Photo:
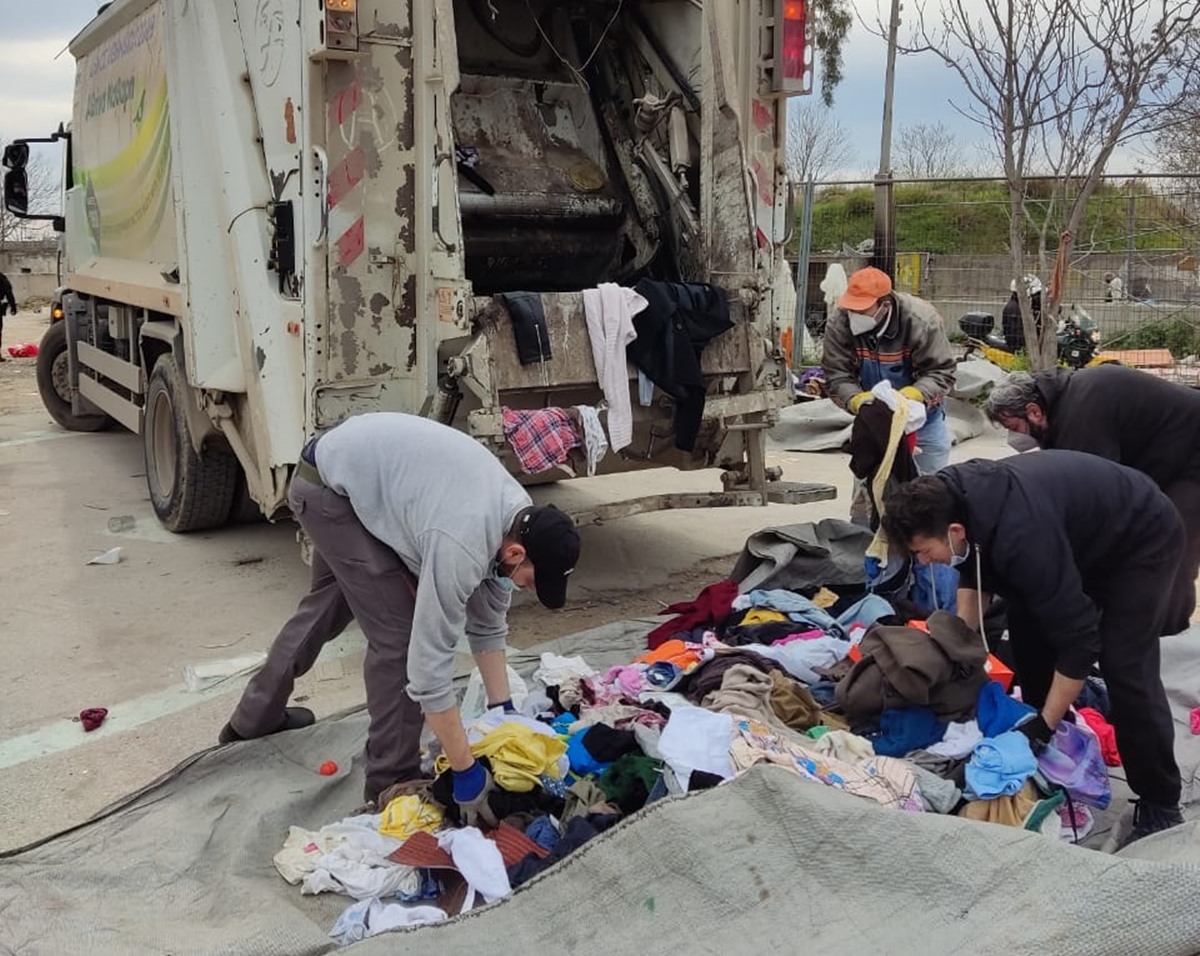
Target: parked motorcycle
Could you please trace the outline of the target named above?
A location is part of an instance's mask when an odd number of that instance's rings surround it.
[[[1100,335],[1095,322],[1086,311],[1072,305],[1070,312],[1058,321],[1056,332],[1058,347],[1058,365],[1075,369],[1116,362],[1113,358],[1099,357]],[[968,340],[967,356],[977,353],[1002,368],[1011,369],[1017,365],[1017,354],[1024,350],[1011,347],[1003,332],[996,330],[994,316],[981,312],[969,312],[959,318],[959,327]]]

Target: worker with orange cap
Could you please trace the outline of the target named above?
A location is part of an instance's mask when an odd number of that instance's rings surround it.
[[[931,474],[947,464],[952,442],[942,401],[954,384],[956,364],[941,316],[929,302],[894,290],[890,276],[878,269],[870,267],[854,272],[827,323],[822,362],[829,392],[835,402],[854,414],[874,397],[870,389],[885,380],[907,398],[926,405],[926,423],[917,433],[915,463],[920,474]]]

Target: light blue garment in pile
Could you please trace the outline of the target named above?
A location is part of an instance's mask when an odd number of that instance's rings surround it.
[[[987,800],[1002,796],[1013,796],[1019,792],[1028,778],[1037,770],[1038,764],[1032,752],[1028,738],[1020,732],[1010,731],[982,741],[975,746],[972,756],[964,771],[968,790],[977,798]]]

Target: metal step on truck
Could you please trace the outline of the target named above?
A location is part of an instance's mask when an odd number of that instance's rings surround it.
[[[784,482],[765,463],[765,433],[790,398],[778,339],[793,297],[783,253],[794,219],[783,154],[787,100],[812,82],[804,3],[793,0],[266,0],[118,0],[107,5],[69,44],[77,70],[72,122],[49,137],[17,140],[5,150],[4,203],[15,215],[52,220],[64,237],[64,285],[39,358],[39,386],[50,414],[67,429],[100,430],[115,423],[142,435],[151,502],[163,525],[178,532],[214,527],[250,509],[272,518],[285,510],[287,483],[306,437],[357,413],[390,409],[428,416],[468,431],[519,470],[504,438],[501,409],[597,404],[602,397],[588,337],[582,291],[606,282],[630,286],[641,278],[714,284],[727,297],[733,326],[702,350],[705,408],[693,449],[676,449],[673,400],[659,390],[647,407],[633,399],[634,441],[600,461],[599,474],[655,467],[722,468],[722,487],[712,493],[645,496],[576,515],[581,523],[666,508],[799,502],[834,497],[831,486]],[[521,365],[505,293],[535,293],[552,358]],[[60,207],[42,208],[27,194],[29,162],[59,162],[65,173]]]

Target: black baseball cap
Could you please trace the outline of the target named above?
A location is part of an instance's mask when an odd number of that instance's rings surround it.
[[[518,529],[520,540],[534,569],[536,593],[541,604],[550,609],[560,609],[565,605],[568,580],[577,563],[580,549],[580,539],[573,520],[554,505],[531,507],[520,517]]]

